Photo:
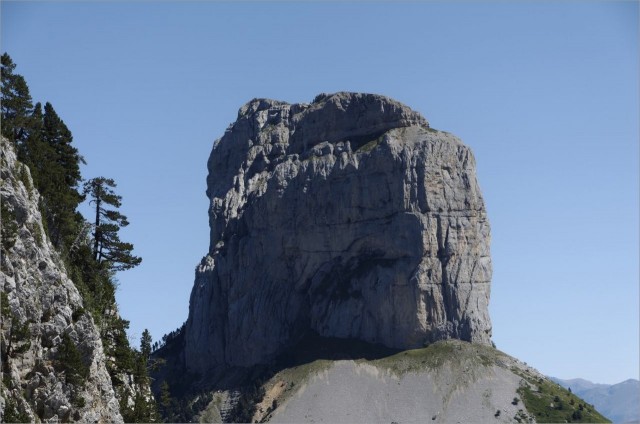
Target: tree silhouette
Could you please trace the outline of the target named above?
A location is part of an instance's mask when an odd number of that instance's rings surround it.
[[[102,177],[96,177],[84,183],[84,194],[89,196],[95,208],[93,251],[94,259],[114,271],[120,271],[132,268],[140,264],[142,259],[132,254],[133,247],[131,243],[122,242],[119,237],[118,231],[129,224],[127,217],[119,212],[117,208],[121,207],[121,196],[116,195],[113,190],[116,186],[115,180]],[[113,209],[107,209],[110,205]]]

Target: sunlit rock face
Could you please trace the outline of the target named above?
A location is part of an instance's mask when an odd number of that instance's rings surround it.
[[[415,348],[442,339],[455,338],[489,345],[492,330],[488,312],[491,274],[490,229],[471,151],[456,136],[432,129],[422,115],[391,99],[372,94],[338,93],[318,96],[312,104],[292,104],[264,99],[253,99],[239,110],[238,118],[215,143],[208,164],[207,194],[209,198],[210,250],[197,267],[185,337],[185,357],[188,370],[199,373],[220,365],[248,366],[264,362],[285,351],[309,329],[328,337],[354,338],[395,348]]]
[[[3,383],[3,392],[0,398],[0,421],[4,422],[9,408],[30,422],[104,422],[123,423],[118,400],[106,365],[108,360],[105,355],[99,329],[89,312],[84,310],[85,305],[78,289],[67,273],[65,263],[48,238],[40,208],[42,200],[34,185],[29,168],[18,161],[14,145],[2,137],[0,141],[0,201],[3,207],[2,226],[13,229],[2,232],[5,237],[12,231],[11,242],[2,239],[0,283],[2,314],[1,334]],[[86,379],[81,386],[74,386],[57,366],[65,335],[73,342],[87,367]]]

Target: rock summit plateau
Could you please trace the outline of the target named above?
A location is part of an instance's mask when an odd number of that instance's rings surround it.
[[[311,331],[325,337],[356,339],[399,349],[419,348],[442,339],[456,339],[490,345],[491,325],[488,310],[491,277],[490,228],[481,192],[477,182],[474,158],[470,149],[452,134],[432,129],[426,119],[403,104],[380,95],[341,92],[317,97],[311,104],[295,104],[256,98],[240,108],[237,119],[214,144],[208,163],[207,194],[209,198],[210,249],[197,268],[185,333],[185,363],[190,372],[205,372],[215,366],[250,366],[268,361],[282,353]]]

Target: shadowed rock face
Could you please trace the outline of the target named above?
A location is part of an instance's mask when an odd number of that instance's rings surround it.
[[[489,249],[490,229],[475,172],[475,162],[469,149],[453,135],[431,129],[422,115],[387,97],[367,94],[339,93],[316,98],[313,104],[291,104],[263,99],[253,100],[241,108],[237,119],[216,142],[208,162],[208,188],[211,241],[209,252],[197,268],[186,329],[185,363],[190,371],[202,372],[218,365],[248,366],[266,361],[288,349],[309,328],[326,337],[354,338],[395,348],[415,348],[440,339],[455,338],[489,345],[492,330],[488,313],[491,272]]]

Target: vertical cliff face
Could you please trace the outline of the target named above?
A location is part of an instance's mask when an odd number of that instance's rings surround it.
[[[328,96],[318,96],[312,104],[289,104],[265,99],[253,100],[240,109],[236,122],[216,141],[208,163],[208,187],[211,240],[209,252],[197,269],[185,335],[185,359],[189,371],[203,372],[217,365],[247,366],[263,362],[284,351],[310,329],[326,337],[353,338],[397,348],[413,348],[442,339],[455,338],[489,345],[492,330],[488,313],[491,272],[489,248],[490,229],[475,172],[475,162],[469,149],[457,137],[430,128],[426,120],[411,109],[386,97],[366,94],[339,93]]]
[[[90,314],[84,310],[81,296],[66,272],[63,262],[47,238],[43,226],[43,220],[38,207],[40,196],[34,188],[29,169],[18,161],[12,146],[2,140],[1,192],[2,212],[2,264],[0,272],[2,288],[2,404],[3,422],[17,417],[31,421],[55,421],[122,422],[119,407],[105,363],[106,361],[99,332]]]

